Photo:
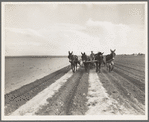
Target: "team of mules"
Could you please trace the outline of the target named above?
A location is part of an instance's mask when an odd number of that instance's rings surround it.
[[[96,72],[100,72],[101,66],[102,64],[107,67],[108,71],[111,72],[113,70],[114,66],[114,59],[116,54],[115,53],[116,50],[111,50],[110,48],[111,53],[107,55],[102,55],[105,53],[99,52],[97,54],[93,54],[89,56],[86,55],[84,51],[84,53],[81,52],[81,61],[82,61],[86,72],[88,72],[90,69],[91,68],[95,66],[96,68]],[[80,64],[80,60],[78,60],[78,56],[77,55],[73,55],[73,52],[68,51],[70,52],[68,52],[69,56],[68,54],[69,61],[71,64],[71,68],[73,72],[77,71],[77,64],[81,65]]]

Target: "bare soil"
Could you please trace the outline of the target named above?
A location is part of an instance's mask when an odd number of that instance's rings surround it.
[[[145,72],[143,72],[144,66],[140,65],[141,68],[137,68],[135,67],[135,63],[139,67],[139,60],[144,61],[138,58],[138,62],[136,63],[136,58],[133,63],[133,57],[125,57],[127,56],[116,59],[120,63],[115,63],[115,67],[113,71],[109,73],[105,67],[101,66],[101,72],[97,73],[99,80],[98,82],[101,82],[101,88],[105,89],[105,93],[109,97],[104,99],[107,101],[106,99],[117,101],[111,103],[105,102],[105,104],[111,106],[115,106],[115,108],[113,107],[114,112],[111,114],[119,114],[124,115],[122,114],[145,115]],[[85,115],[87,111],[93,107],[86,103],[89,101],[88,96],[88,91],[90,86],[89,81],[89,76],[90,72],[85,72],[84,68],[80,67],[77,72],[74,73],[61,87],[55,94],[52,98],[47,98],[47,104],[41,106],[35,113],[35,115]],[[43,78],[25,86],[24,86],[17,90],[5,95],[5,115],[8,115],[12,113],[31,99],[44,89],[49,86],[65,74],[70,70],[70,66],[68,66]],[[111,109],[109,108],[104,111],[104,114],[108,114]],[[96,109],[96,105],[99,105],[103,103],[97,103],[92,106]],[[132,61],[128,66],[126,63],[127,61]],[[92,73],[96,69],[91,69]],[[124,57],[124,60],[120,59]],[[95,81],[97,80],[93,79]],[[97,91],[92,91],[95,92]],[[93,97],[94,100],[94,96]]]
[[[53,83],[58,79],[61,77],[70,70],[70,66],[66,66],[68,67],[65,67],[47,76],[43,77],[43,78],[31,83],[24,86],[20,88],[5,95],[5,115],[8,115],[17,109],[31,99],[35,96],[40,92]]]

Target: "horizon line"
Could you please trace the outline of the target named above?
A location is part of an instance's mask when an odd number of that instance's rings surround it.
[[[8,56],[5,55],[4,57],[67,57],[69,55],[14,55],[10,56],[6,55]],[[133,53],[129,54],[116,54],[119,55],[130,55],[137,54],[141,54],[145,55],[145,53]],[[77,55],[80,56],[82,55]]]

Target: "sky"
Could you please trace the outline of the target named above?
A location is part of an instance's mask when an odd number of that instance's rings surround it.
[[[145,10],[146,5],[145,2],[127,4],[129,3],[116,3],[112,2],[112,4],[108,2],[106,3],[97,2],[83,3],[77,3],[73,2],[69,3],[43,3],[35,3],[33,2],[27,3],[20,2],[16,4],[14,3],[7,3],[3,4],[3,23],[5,47],[5,56],[13,56],[36,55],[68,55],[68,51],[73,51],[73,53],[77,55],[81,55],[81,52],[85,52],[89,55],[91,51],[97,52],[100,51],[105,53],[103,54],[109,54],[111,48],[112,50],[116,49],[116,54],[123,54],[142,53],[146,52],[147,39],[146,30],[146,16],[147,14]]]

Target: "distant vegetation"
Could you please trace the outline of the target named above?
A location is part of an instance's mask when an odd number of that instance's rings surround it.
[[[137,56],[146,55],[142,53],[134,53],[132,54],[117,54],[120,55],[127,56],[134,55],[132,56]]]
[[[4,56],[7,58],[66,58],[68,56]]]
[[[135,56],[140,55],[146,55],[142,53],[137,53],[139,54],[136,53],[131,54]]]

